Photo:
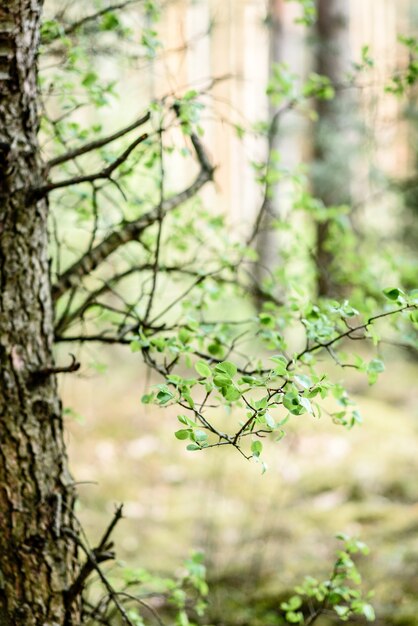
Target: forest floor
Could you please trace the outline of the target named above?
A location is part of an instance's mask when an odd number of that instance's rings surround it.
[[[280,598],[307,575],[326,577],[333,564],[333,555],[339,544],[334,535],[342,531],[363,539],[372,551],[358,563],[366,589],[374,589],[378,624],[418,625],[418,388],[418,364],[397,351],[389,352],[387,369],[373,388],[359,375],[350,375],[349,388],[364,418],[364,424],[348,431],[331,423],[330,418],[294,417],[286,427],[286,437],[278,443],[265,443],[268,471],[262,476],[260,465],[246,461],[232,449],[223,448],[191,453],[173,436],[178,424],[172,411],[142,405],[140,399],[149,383],[136,355],[127,355],[115,349],[100,357],[109,365],[106,373],[95,373],[95,365],[83,368],[79,376],[67,376],[61,385],[67,416],[72,471],[76,481],[80,481],[78,513],[93,544],[110,520],[116,503],[124,503],[125,517],[114,534],[121,562],[166,574],[178,568],[193,548],[205,551],[211,585],[210,608],[211,623],[268,625]],[[84,353],[84,363],[98,355]]]

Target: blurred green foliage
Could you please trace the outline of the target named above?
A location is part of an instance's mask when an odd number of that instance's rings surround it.
[[[159,377],[142,394],[142,404],[175,410],[180,427],[174,435],[191,453],[226,446],[266,470],[266,441],[280,442],[300,416],[318,419],[326,414],[335,425],[351,429],[363,420],[341,377],[346,368],[364,375],[369,385],[375,385],[385,369],[382,353],[382,341],[391,340],[417,349],[418,293],[404,278],[409,272],[395,260],[392,251],[375,250],[375,237],[356,233],[348,206],[327,206],[312,194],[305,166],[288,171],[276,150],[264,160],[252,160],[255,178],[266,201],[274,197],[274,185],[284,180],[290,183],[289,214],[273,223],[279,234],[285,234],[279,267],[273,267],[262,284],[253,284],[252,271],[259,258],[252,237],[238,239],[228,228],[223,217],[204,204],[191,187],[182,188],[174,169],[181,163],[204,174],[212,171],[204,147],[204,100],[198,89],[169,94],[148,104],[150,119],[144,139],[120,164],[114,174],[56,190],[50,195],[52,275],[57,284],[74,263],[83,270],[78,284],[72,284],[57,301],[57,341],[99,341],[125,344]],[[102,50],[111,48],[116,56],[126,43],[139,44],[138,55],[148,61],[156,57],[162,48],[157,23],[162,14],[158,3],[149,1],[142,6],[140,34],[129,26],[122,13],[109,10],[72,28],[62,20],[47,19],[42,32],[43,53],[64,60],[40,77],[45,114],[41,125],[45,148],[51,160],[102,136],[104,127],[96,119],[97,112],[110,106],[118,98],[117,83],[100,70],[98,59]],[[352,555],[365,550],[364,545],[345,536],[333,570],[325,581],[310,577],[295,589],[295,594],[277,603],[281,611],[273,619],[309,625],[327,610],[344,622],[357,614],[368,620],[374,619],[373,609],[359,587],[361,580]],[[120,594],[141,607],[128,609],[132,624],[142,624],[147,610],[155,620],[153,605],[146,605],[147,594],[173,609],[178,626],[201,620],[208,593],[201,554],[188,560],[185,573],[169,580],[136,570],[126,569]],[[279,117],[292,110],[315,120],[313,100],[333,100],[336,90],[327,77],[312,73],[305,80],[291,72],[285,64],[274,65],[266,93]],[[314,226],[322,221],[329,223],[330,272],[344,294],[340,299],[316,297],[314,283],[318,269],[311,253]],[[128,140],[118,138],[117,148],[102,145],[99,149],[62,162],[57,181],[71,180],[92,167],[107,167],[124,154]],[[399,97],[416,79],[416,62],[412,58],[405,72],[395,75],[387,91]],[[91,263],[92,252],[110,237],[120,240],[109,258]],[[253,128],[235,127],[241,140],[251,131],[268,138],[273,122],[262,120]],[[136,238],[124,240],[126,229],[144,218],[146,223]],[[314,2],[303,2],[303,23],[311,23],[315,16]],[[359,72],[372,63],[365,47]],[[80,120],[79,111],[86,108],[95,122]],[[403,42],[415,55],[416,41],[403,38]],[[255,288],[262,305],[255,311],[252,294]],[[369,349],[357,348],[365,341]]]

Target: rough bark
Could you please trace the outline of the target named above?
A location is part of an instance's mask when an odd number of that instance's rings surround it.
[[[74,498],[73,485],[67,469],[61,408],[54,376],[35,373],[52,365],[52,310],[47,248],[47,201],[35,201],[29,190],[42,184],[42,171],[37,140],[38,120],[37,112],[36,63],[42,0],[3,0],[0,10],[0,435],[0,625],[5,626],[47,626],[77,624],[77,606],[66,608],[66,590],[74,578],[77,567],[76,550],[73,540],[64,533],[65,527],[73,528],[72,504]]]
[[[317,27],[316,72],[329,78],[331,82],[337,89],[335,98],[331,100],[319,100],[317,104],[318,120],[315,136],[315,164],[313,170],[313,182],[314,194],[322,200],[326,206],[334,206],[350,202],[350,170],[349,139],[352,103],[348,91],[338,89],[350,67],[349,24],[349,3],[345,0],[317,0]],[[317,267],[317,291],[320,296],[336,295],[330,268],[333,261],[333,255],[329,249],[329,221],[317,223],[316,259]]]

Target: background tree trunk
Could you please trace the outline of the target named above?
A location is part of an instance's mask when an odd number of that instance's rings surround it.
[[[55,377],[40,371],[52,365],[53,318],[50,292],[47,243],[47,204],[45,200],[35,201],[29,190],[43,182],[37,139],[38,121],[37,113],[36,60],[42,4],[41,0],[3,0],[0,10],[0,326],[0,422],[1,426],[0,471],[0,625],[5,626],[38,626],[72,624],[78,623],[77,606],[66,607],[66,589],[74,577],[77,565],[75,544],[62,529],[74,526],[72,511],[74,495],[72,482],[68,472],[64,442],[62,416]]]
[[[271,276],[271,272],[277,265],[280,257],[279,246],[279,234],[273,226],[274,220],[279,217],[279,203],[278,184],[270,185],[263,200],[261,209],[262,213],[256,240],[256,247],[259,259],[255,267],[255,283],[260,286],[265,278]],[[270,74],[274,65],[283,63],[284,32],[283,21],[283,0],[268,0],[267,18],[269,49],[268,61]],[[279,133],[280,120],[274,118],[278,107],[269,102],[268,113],[268,119],[270,126],[267,141],[267,158],[268,168],[271,168],[271,156],[273,151],[279,151],[280,142]],[[261,307],[262,302],[256,293],[255,300],[257,308]]]
[[[327,207],[350,203],[350,140],[348,136],[352,129],[352,103],[347,90],[338,89],[338,83],[342,82],[350,67],[349,23],[350,7],[346,0],[317,0],[317,18],[316,65],[315,70],[318,74],[327,76],[336,89],[336,94],[334,100],[318,100],[317,104],[318,122],[315,133],[315,163],[313,169],[313,194],[321,199]],[[334,258],[329,248],[329,221],[317,223],[316,253],[317,275],[317,293],[321,296],[337,295],[333,284],[331,264]]]

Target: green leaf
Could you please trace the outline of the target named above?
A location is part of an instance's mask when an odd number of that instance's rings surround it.
[[[189,451],[195,451],[203,449],[200,446],[196,444],[190,444],[185,448]]]
[[[269,412],[266,412],[264,416],[266,423],[269,427],[273,429],[275,428],[276,424],[274,419]]]
[[[288,363],[287,359],[283,356],[282,355],[278,355],[278,356],[271,357],[270,360],[274,362],[276,364],[274,369],[274,373],[279,376],[281,376],[287,373],[287,369]]]
[[[98,75],[95,72],[91,71],[84,76],[83,82],[82,80],[82,85],[86,87],[90,87],[95,83],[96,83],[98,79]]]
[[[268,397],[266,396],[254,402],[254,407],[259,410],[266,409],[268,405]]]
[[[198,442],[206,441],[208,437],[207,433],[202,430],[198,429],[195,429],[193,432],[193,438]]]
[[[297,393],[293,392],[289,392],[285,394],[283,400],[283,404],[286,409],[291,413],[295,415],[300,415],[305,412],[305,408],[300,401],[300,397]]]
[[[176,622],[177,626],[189,626],[190,623],[187,615],[186,611],[182,610],[178,613],[176,620]]]
[[[199,375],[205,378],[207,378],[211,376],[212,372],[209,366],[204,362],[203,361],[199,361],[194,366]]]
[[[310,378],[308,376],[304,375],[296,375],[295,377],[295,381],[300,384],[303,388],[308,389],[312,386],[312,382]]]
[[[230,402],[238,400],[241,396],[241,392],[236,388],[233,386],[229,386],[225,392],[224,394],[222,390],[222,392],[226,400]]]
[[[234,126],[238,138],[241,139],[243,138],[245,134],[245,130],[241,125],[237,124],[234,125]]]
[[[308,398],[302,396],[299,398],[299,402],[301,406],[305,408],[308,413],[313,414],[313,411],[312,406]]]
[[[349,607],[342,605],[340,605],[336,604],[333,608],[334,608],[334,610],[341,619],[347,618],[350,611]]]
[[[115,13],[114,12],[110,12],[105,14],[102,18],[101,24],[100,26],[101,30],[110,31],[115,30],[120,27],[121,24],[119,19]]]
[[[190,394],[186,391],[182,391],[184,392],[182,394],[184,399],[188,404],[191,409],[192,408],[194,407],[194,401]]]
[[[182,429],[175,432],[175,437],[180,440],[184,440],[189,438],[192,431],[189,429]]]
[[[302,606],[302,602],[301,598],[297,595],[293,596],[288,600],[288,602],[290,609],[294,611]]]
[[[157,393],[157,398],[158,402],[162,405],[167,403],[172,399],[174,398],[174,395],[166,388],[161,390]]]
[[[297,612],[292,611],[288,611],[287,613],[286,611],[286,620],[291,623],[301,623],[303,620],[303,613],[299,611]]]
[[[231,386],[232,382],[230,377],[228,375],[222,374],[218,374],[220,375],[215,375],[213,379],[214,383],[216,386],[221,388],[223,387],[227,387]]]
[[[182,99],[185,101],[187,101],[195,99],[199,94],[196,90],[189,90],[183,95]]]
[[[271,314],[267,313],[260,313],[259,316],[260,322],[263,326],[267,326],[269,328],[274,328],[275,326],[275,319]]]
[[[141,351],[142,347],[142,345],[140,341],[138,340],[133,340],[132,342],[131,340],[130,346],[131,352],[137,352]]]
[[[390,288],[383,290],[383,293],[386,297],[387,298],[392,301],[396,301],[402,294],[401,290],[397,288]]]
[[[374,359],[367,365],[368,380],[370,385],[374,384],[377,380],[378,374],[384,371],[385,367],[383,362],[379,359]]]
[[[414,324],[418,324],[418,310],[416,311],[412,311],[410,314],[410,319]]]
[[[233,378],[237,372],[237,367],[232,363],[228,361],[223,361],[225,362],[220,363],[215,366],[215,371],[225,373],[231,378]]]
[[[251,445],[251,451],[254,457],[259,457],[262,451],[263,447],[261,441],[257,440],[255,441],[253,441]]]
[[[368,621],[374,621],[375,619],[375,612],[373,606],[367,603],[362,606],[362,612]]]
[[[385,370],[385,366],[383,362],[379,359],[373,359],[368,365],[367,371],[370,372],[377,373],[381,373]]]
[[[216,356],[222,354],[223,348],[222,350],[222,346],[218,341],[217,343],[216,341],[208,345],[208,351],[211,355]]]
[[[181,342],[186,345],[190,340],[191,336],[191,333],[184,328],[181,328],[178,335]]]

